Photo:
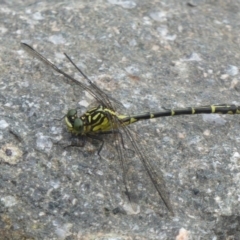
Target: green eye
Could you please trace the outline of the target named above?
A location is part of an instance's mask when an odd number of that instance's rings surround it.
[[[82,120],[77,116],[77,110],[75,109],[70,109],[67,114],[65,118],[65,121],[68,127],[69,131],[75,134],[77,134],[77,135],[82,133],[84,128],[84,126],[82,125],[84,125]]]
[[[69,122],[69,123],[74,124],[74,122],[77,117],[77,110],[75,109],[70,109],[67,114],[67,116],[66,116]]]
[[[70,109],[67,114],[67,117],[70,118],[76,117],[77,113],[77,110],[75,109]]]
[[[83,123],[81,119],[80,118],[76,118],[74,121],[73,125],[73,129],[78,132],[81,133],[83,129]]]

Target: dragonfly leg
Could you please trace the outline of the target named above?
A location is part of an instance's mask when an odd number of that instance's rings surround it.
[[[83,136],[81,138],[82,141],[80,141],[80,139],[75,137],[72,141],[70,145],[65,146],[64,149],[68,148],[69,147],[81,147],[81,148],[85,146],[86,142],[86,138],[87,137]]]
[[[64,150],[65,149],[71,147],[78,147],[83,148],[85,146],[86,142],[86,138],[85,136],[81,136],[81,142],[78,136],[78,139],[77,137],[73,137],[71,143],[72,144],[64,145],[67,143],[63,144],[65,143],[60,140],[53,143],[53,144],[62,146]]]
[[[9,129],[9,133],[13,135],[19,142],[23,142],[23,138],[20,136],[18,132],[13,129]]]
[[[101,142],[101,144],[97,152],[98,156],[101,158],[100,152],[101,152],[104,145],[104,140],[103,140],[99,137],[95,135],[88,135],[89,138],[96,140]]]

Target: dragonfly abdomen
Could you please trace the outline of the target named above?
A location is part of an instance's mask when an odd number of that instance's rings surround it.
[[[150,113],[152,112],[150,112],[137,115],[132,115],[128,117],[122,119],[123,123],[126,125],[142,120],[146,120],[147,119],[163,117],[168,116],[184,115],[199,114],[240,114],[240,106],[223,104],[221,105],[212,105],[196,107],[190,107],[179,109],[166,109],[162,111]]]

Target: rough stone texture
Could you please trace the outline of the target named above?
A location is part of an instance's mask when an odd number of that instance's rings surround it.
[[[172,218],[163,205],[137,158],[133,157],[133,163],[127,166],[131,169],[132,187],[137,208],[133,211],[124,193],[120,164],[114,147],[106,140],[102,160],[96,154],[98,145],[89,143],[83,148],[64,148],[59,142],[70,138],[62,122],[54,119],[61,119],[69,108],[81,107],[82,112],[92,100],[88,94],[56,73],[36,59],[28,55],[20,46],[20,42],[27,42],[60,67],[82,81],[81,77],[61,53],[67,52],[81,69],[101,88],[123,103],[127,113],[155,111],[165,108],[206,105],[214,103],[232,103],[240,105],[240,89],[238,65],[240,61],[239,40],[240,24],[240,1],[183,1],[171,0],[159,1],[141,0],[123,1],[114,0],[84,1],[13,1],[0,2],[0,33],[1,37],[0,52],[0,146],[1,150],[0,169],[0,239],[198,239],[240,239],[239,213],[240,155],[240,116],[216,116],[207,115],[170,117],[137,123],[131,128],[139,133],[137,140],[156,167],[163,172],[175,214]]]

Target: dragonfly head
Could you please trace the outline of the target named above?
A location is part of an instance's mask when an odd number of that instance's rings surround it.
[[[65,121],[67,125],[68,130],[72,133],[78,135],[78,134],[82,134],[83,132],[84,126],[83,122],[77,115],[77,110],[75,109],[70,109],[65,117]]]

